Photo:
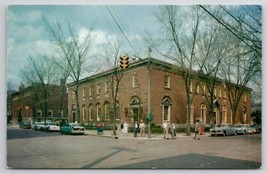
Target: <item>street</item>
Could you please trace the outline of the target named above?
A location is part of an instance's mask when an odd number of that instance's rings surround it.
[[[126,138],[121,138],[117,139],[99,136],[85,135],[62,135],[58,132],[52,133],[21,129],[13,127],[7,127],[7,166],[10,168],[22,169],[41,168],[69,168],[93,168],[108,169],[112,168],[127,169],[152,169],[219,169],[253,169],[261,167],[261,134],[219,137],[201,136],[201,140],[195,140],[191,137],[182,136],[172,140],[140,138],[135,139],[131,134]]]

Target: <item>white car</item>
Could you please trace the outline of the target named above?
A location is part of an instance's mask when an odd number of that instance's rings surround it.
[[[236,135],[235,127],[231,124],[225,123],[221,124],[220,124],[215,127],[216,128],[211,128],[210,131],[211,136],[220,135],[224,136],[229,135]]]
[[[48,123],[47,131],[50,132],[59,132],[60,131],[60,127],[55,123],[51,122],[52,123]]]

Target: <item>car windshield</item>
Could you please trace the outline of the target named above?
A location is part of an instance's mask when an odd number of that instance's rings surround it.
[[[56,123],[48,123],[48,125],[56,125]]]

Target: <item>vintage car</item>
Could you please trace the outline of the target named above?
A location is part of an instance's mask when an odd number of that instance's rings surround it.
[[[220,135],[224,136],[229,135],[236,135],[235,127],[231,124],[225,123],[221,124],[220,124],[216,126],[215,127],[210,129],[210,132],[211,136]]]
[[[244,134],[242,135],[248,134],[252,134],[256,133],[256,128],[251,126],[252,125],[246,124],[240,124],[238,125],[237,125],[235,129],[236,129],[236,133],[239,134]]]
[[[62,134],[85,134],[85,128],[78,123],[67,123],[63,125],[60,128],[61,135]]]
[[[21,122],[19,125],[20,128],[25,129],[31,129],[31,123],[29,122]]]
[[[60,130],[60,129],[59,125],[55,124],[57,123],[51,122],[49,123],[48,124],[47,131],[50,132],[59,132]]]
[[[246,130],[244,129],[246,129],[245,125],[241,124],[238,124],[235,128],[237,134],[241,134],[245,135],[246,134]]]

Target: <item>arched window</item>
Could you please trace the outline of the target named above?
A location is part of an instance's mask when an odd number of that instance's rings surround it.
[[[243,109],[243,121],[245,125],[247,122],[247,108],[246,105]]]
[[[89,109],[88,116],[90,121],[94,120],[93,119],[93,108],[92,104],[89,105]]]
[[[107,120],[107,122],[110,118],[110,105],[107,101],[104,106],[105,112],[105,120]]]
[[[101,112],[101,107],[100,103],[97,103],[96,107],[96,111],[97,121],[99,121],[103,118],[100,117],[102,117]]]
[[[82,119],[83,121],[86,120],[86,114],[85,111],[86,113],[86,108],[84,104],[82,107]]]
[[[162,119],[163,123],[165,121],[170,121],[171,114],[171,110],[172,102],[170,98],[168,97],[164,97],[162,101]]]
[[[120,106],[118,101],[116,101],[116,120],[120,120]]]
[[[222,123],[227,123],[227,109],[224,105],[222,108]]]

